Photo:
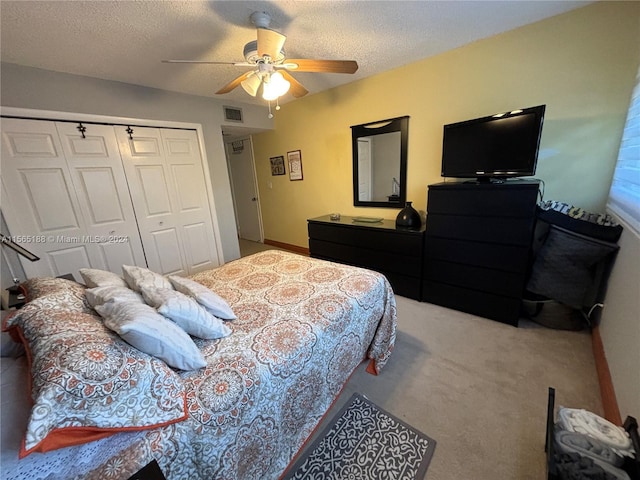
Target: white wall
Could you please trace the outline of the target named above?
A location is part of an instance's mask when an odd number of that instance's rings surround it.
[[[629,415],[640,418],[640,235],[619,219],[624,228],[622,235],[619,241],[620,249],[608,284],[608,288],[599,328],[621,415],[623,421]]]
[[[194,123],[202,125],[221,237],[224,260],[229,261],[240,257],[231,192],[221,128],[225,124],[222,105],[239,106],[243,109],[244,127],[273,129],[273,121],[268,119],[264,107],[199,96],[188,95],[115,82],[27,67],[2,62],[0,69],[0,102],[2,106],[46,110]],[[241,124],[230,123],[236,127]]]

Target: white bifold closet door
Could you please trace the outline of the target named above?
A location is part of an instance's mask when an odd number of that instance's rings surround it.
[[[115,127],[141,236],[149,269],[164,274],[191,274],[220,265],[215,252],[212,220],[205,187],[204,174],[196,132],[192,130],[160,129],[134,126],[131,137],[124,127]]]
[[[78,269],[88,267],[120,272],[123,264],[144,266],[163,274],[189,274],[219,266],[210,205],[208,199],[197,134],[194,130],[135,127],[131,137],[124,126],[85,124],[84,137],[78,129],[79,123],[2,118],[2,210],[14,241],[39,256],[41,260],[33,262],[20,258],[27,277],[54,276],[70,273],[81,282]]]
[[[2,118],[2,209],[14,240],[41,258],[37,263],[21,259],[27,277],[57,275],[72,273],[77,280],[81,280],[78,270],[84,266],[120,272],[122,264],[145,265],[145,259],[136,221],[129,197],[124,171],[113,126],[88,125],[84,138],[76,128],[78,124]]]

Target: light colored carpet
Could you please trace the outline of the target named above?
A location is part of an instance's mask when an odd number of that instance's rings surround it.
[[[523,479],[542,480],[546,478],[544,445],[548,386],[556,387],[556,405],[586,409],[599,415],[603,414],[589,332],[551,330],[523,320],[517,328],[479,317],[397,296],[399,330],[393,355],[379,377],[366,373],[364,363],[357,369],[325,418],[326,423],[355,392],[363,394],[380,406],[437,441],[437,447],[426,477],[430,480],[512,480]]]

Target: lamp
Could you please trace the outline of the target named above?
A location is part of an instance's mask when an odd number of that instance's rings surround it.
[[[275,100],[279,97],[287,93],[290,87],[290,82],[286,80],[280,72],[274,72],[267,76],[264,81],[263,94],[263,99],[270,101]]]
[[[32,262],[37,261],[40,259],[39,257],[11,240],[11,238],[0,233],[0,242],[2,246],[6,246]],[[16,276],[11,265],[11,261],[7,257],[5,252],[2,248],[2,254],[12,277],[12,281],[14,282],[14,286],[8,288],[9,294],[18,295],[17,299],[23,302],[24,297],[20,298],[21,293],[18,286],[20,282]],[[4,299],[3,304],[4,306]]]
[[[250,95],[255,97],[262,82],[261,77],[253,71],[246,79],[241,82],[242,88]]]
[[[31,252],[27,250],[21,246],[12,241],[10,237],[5,236],[5,235],[0,233],[0,243],[4,246],[6,246],[18,253],[20,255],[26,258],[32,262],[39,260],[40,258]]]

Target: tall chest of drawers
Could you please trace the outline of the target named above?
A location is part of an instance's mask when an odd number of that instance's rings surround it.
[[[539,182],[518,180],[495,184],[459,183],[448,182],[428,186],[427,218],[423,267],[422,300],[507,323],[517,325],[529,267]]]

